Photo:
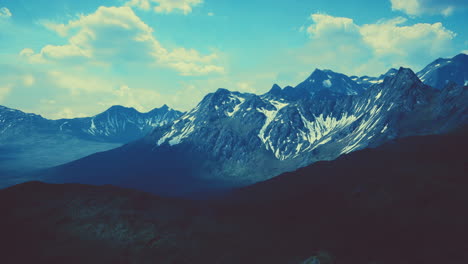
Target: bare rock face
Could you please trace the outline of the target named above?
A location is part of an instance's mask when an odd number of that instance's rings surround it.
[[[450,59],[439,58],[427,66],[421,71],[417,75],[424,83],[433,87],[440,90],[444,89],[450,82],[453,82],[460,86],[468,86],[468,55],[462,53]]]

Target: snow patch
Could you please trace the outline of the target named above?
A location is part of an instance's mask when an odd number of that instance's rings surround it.
[[[384,125],[386,126],[381,130],[381,133],[385,133],[383,132],[387,131],[388,127],[388,124]]]
[[[94,118],[91,119],[91,124],[89,129],[88,130],[90,134],[95,135],[96,129],[97,129],[94,122]]]
[[[380,91],[375,97],[376,100],[380,98],[382,95],[382,91]]]
[[[159,146],[167,141],[172,146],[181,143],[183,139],[187,138],[195,129],[195,122],[196,118],[192,111],[188,112],[190,113],[184,115],[178,120],[173,123],[170,131],[166,133],[158,140],[157,145]],[[176,125],[180,123],[184,123],[181,128],[177,128]]]
[[[69,123],[68,122],[68,121],[65,122],[60,125],[60,131],[63,131],[63,126]]]
[[[322,83],[324,87],[330,88],[332,86],[332,82],[328,79],[326,81],[325,79]]]
[[[232,95],[231,100],[238,100],[240,103],[237,104],[234,108],[232,112],[227,112],[226,114],[230,117],[231,117],[239,110],[241,105],[245,102],[245,99],[241,97],[234,95]]]
[[[257,111],[264,114],[266,118],[264,125],[262,127],[259,132],[258,136],[261,140],[266,146],[266,148],[270,147],[270,148],[273,152],[273,147],[271,142],[270,141],[270,135],[265,134],[266,130],[271,123],[275,118],[277,114],[280,110],[288,105],[287,103],[283,103],[278,101],[270,100],[272,101],[268,101],[275,107],[275,110],[268,110],[263,108],[257,109]],[[280,160],[280,156],[278,150],[276,154],[274,151],[275,156]]]

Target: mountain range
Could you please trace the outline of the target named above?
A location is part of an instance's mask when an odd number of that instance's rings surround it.
[[[392,69],[379,78],[351,77],[328,70],[316,70],[306,80],[295,87],[281,87],[274,85],[270,91],[262,95],[234,92],[220,88],[214,93],[209,94],[193,109],[185,113],[173,122],[156,128],[145,137],[116,149],[101,153],[41,172],[36,176],[53,182],[75,182],[95,184],[112,184],[140,189],[161,194],[174,195],[201,192],[211,189],[246,185],[271,178],[286,171],[292,171],[321,160],[333,160],[342,155],[365,148],[375,147],[394,139],[408,136],[444,133],[466,124],[468,120],[468,87],[463,86],[468,64],[468,55],[461,54],[442,63],[432,63],[419,73],[420,77],[437,76],[438,83],[444,83],[444,87],[432,87],[422,82],[412,70],[406,68]],[[434,78],[423,79],[430,84]],[[446,70],[455,67],[456,71]]]
[[[75,136],[83,139],[90,140],[107,142],[126,143],[140,138],[150,132],[153,128],[165,125],[180,117],[182,113],[165,105],[160,108],[156,108],[146,113],[140,113],[136,109],[119,106],[113,106],[102,113],[91,117],[68,119],[50,120],[38,115],[25,113],[21,111],[0,106],[0,140],[3,142],[15,140],[22,137],[30,136],[35,133],[52,134],[65,134]]]
[[[183,114],[164,105],[147,113],[141,113],[134,109],[121,106],[114,106],[102,113],[91,117],[69,119],[51,120],[44,118],[40,115],[25,113],[21,111],[0,106],[0,175],[4,176],[10,174],[55,166],[68,162],[99,152],[115,148],[142,137],[158,126],[166,125]]]

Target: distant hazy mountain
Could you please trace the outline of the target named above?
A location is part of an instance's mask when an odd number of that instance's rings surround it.
[[[113,106],[102,113],[92,117],[54,120],[49,120],[44,118],[39,115],[24,113],[18,110],[7,108],[0,105],[0,140],[14,141],[23,135],[28,135],[34,133],[67,134],[90,140],[109,142],[125,143],[142,137],[156,127],[166,125],[179,117],[182,113],[172,109],[165,105],[163,107],[155,109],[147,113],[141,113],[134,109],[121,106]]]
[[[392,68],[386,73],[379,76],[380,77],[374,77],[364,76],[360,77],[354,76],[349,77],[358,84],[362,86],[366,89],[372,85],[381,83],[384,81],[385,77],[390,77],[395,75],[398,71],[397,69]]]
[[[362,264],[385,263],[412,264],[467,263],[466,239],[468,235],[466,206],[468,202],[466,169],[467,129],[448,135],[413,137],[395,140],[377,148],[354,152],[333,161],[324,161],[233,192],[228,195],[197,202],[157,197],[137,191],[122,189],[111,186],[89,186],[77,184],[55,185],[31,182],[0,191],[0,240],[3,263],[226,263],[294,263],[313,264],[357,263]],[[171,178],[175,174],[167,174],[164,178]]]
[[[159,193],[178,194],[202,190],[211,187],[243,185],[267,179],[286,171],[294,170],[320,160],[330,160],[359,149],[378,146],[390,140],[411,135],[434,134],[449,131],[468,122],[468,88],[451,83],[441,91],[423,84],[410,69],[400,68],[397,72],[391,71],[382,80],[365,89],[349,77],[329,71],[316,70],[308,79],[294,88],[288,87],[282,89],[276,85],[268,93],[261,95],[233,92],[223,89],[208,95],[194,108],[169,125],[156,128],[142,140],[112,151],[95,155],[48,171],[51,180],[59,182],[77,182],[99,184],[111,183],[138,188]]]
[[[147,113],[141,113],[132,108],[127,108],[120,106],[114,106],[102,113],[92,117],[71,119],[49,120],[38,115],[25,113],[21,111],[0,106],[0,175],[8,175],[16,171],[25,171],[33,169],[55,166],[99,152],[118,147],[123,144],[142,137],[158,126],[166,125],[179,117],[182,113],[165,106],[153,110]],[[0,187],[6,182],[0,177]]]

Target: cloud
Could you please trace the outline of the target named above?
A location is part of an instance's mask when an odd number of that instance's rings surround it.
[[[35,84],[35,80],[36,81],[34,76],[30,74],[27,74],[23,76],[23,85],[27,87],[33,86]]]
[[[329,15],[316,13],[318,14],[312,14],[311,19],[315,22],[307,28],[307,31],[311,36],[316,37],[321,37],[330,35],[346,33],[347,34],[354,34],[359,32],[359,28],[352,19],[343,17],[334,17]]]
[[[8,18],[12,17],[12,14],[8,8],[4,7],[3,7],[1,8],[0,9],[0,19],[4,18]]]
[[[126,3],[127,7],[128,6],[136,7],[141,9],[147,11],[151,9],[158,13],[171,13],[175,11],[180,11],[186,15],[192,12],[193,7],[203,3],[203,0],[131,0]],[[157,5],[153,7],[153,4]]]
[[[75,73],[76,74],[65,72],[66,71],[51,70],[46,73],[48,78],[48,82],[52,84],[56,87],[60,89],[64,89],[69,91],[69,95],[76,96],[83,95],[81,94],[102,93],[111,92],[116,84],[89,75],[83,76],[83,74]]]
[[[123,105],[129,107],[133,107],[143,112],[151,110],[157,105],[162,103],[163,99],[161,95],[157,92],[152,90],[144,89],[130,88],[128,85],[124,84],[115,89],[112,91],[113,99],[109,100],[109,99],[99,102],[99,104],[105,106],[106,108],[116,104]]]
[[[20,101],[11,106],[25,111],[37,113],[49,118],[55,119],[87,116],[91,116],[101,112],[113,105],[121,105],[129,107],[133,107],[140,111],[145,112],[150,110],[157,106],[167,103],[160,93],[152,89],[145,89],[127,85],[125,81],[114,78],[115,77],[103,76],[74,69],[46,70],[25,71],[25,69],[17,69],[2,73],[0,70],[0,78],[6,80],[8,85],[4,86],[0,86],[0,102],[5,99],[11,100],[15,98]],[[34,94],[34,97],[25,97],[25,94]]]
[[[468,2],[465,0],[390,0],[393,10],[401,11],[409,15],[415,16],[419,16],[425,14],[437,14],[445,16],[449,16],[458,9],[464,9],[468,7]]]
[[[56,108],[64,105],[63,100],[77,102],[73,108],[85,113],[90,114],[87,105],[91,102],[96,105],[101,106],[101,109],[105,109],[113,105],[120,105],[137,108],[140,111],[148,111],[154,108],[158,103],[162,104],[162,96],[157,92],[152,90],[146,89],[131,88],[126,84],[119,81],[110,80],[88,74],[84,75],[62,71],[50,71],[48,74],[48,83],[53,86],[68,92],[59,100],[61,104],[54,106]],[[70,97],[73,99],[64,99]]]
[[[450,46],[452,41],[457,34],[447,29],[439,22],[434,24],[420,23],[409,26],[400,25],[407,21],[402,17],[390,20],[375,24],[370,24],[362,26],[360,31],[363,36],[364,41],[372,47],[378,55],[414,56],[419,57],[429,53],[433,58]]]
[[[453,53],[453,40],[457,34],[445,28],[441,23],[428,24],[424,23],[406,25],[407,19],[400,17],[389,20],[383,20],[373,24],[358,25],[351,18],[338,17],[322,14],[312,14],[311,17],[313,24],[306,28],[311,40],[301,51],[299,58],[304,63],[308,63],[321,67],[325,67],[351,74],[379,74],[391,67],[403,66],[416,68],[428,63],[436,57],[444,56]]]
[[[26,48],[22,50],[21,49],[20,56],[29,57],[33,55],[34,55],[35,52],[31,49],[30,48]]]
[[[80,117],[85,117],[90,116],[83,113],[76,113],[75,111],[68,107],[66,107],[57,111],[56,113],[49,116],[48,117],[48,118],[53,119],[60,119],[64,118],[68,119]]]
[[[0,86],[0,103],[4,101],[7,96],[9,95],[12,90],[12,85],[2,85],[4,86]]]
[[[107,65],[136,62],[174,69],[182,75],[204,75],[212,73],[224,73],[224,68],[213,63],[220,57],[216,53],[204,55],[193,49],[177,48],[169,50],[162,46],[160,42],[155,38],[153,29],[142,21],[129,6],[123,7],[99,7],[96,12],[88,15],[81,15],[79,19],[70,21],[65,24],[58,24],[50,22],[43,22],[44,26],[62,36],[68,38],[68,43],[64,45],[46,45],[37,55],[30,49],[23,49],[20,54],[29,58],[31,62],[66,62],[79,63],[88,62]]]
[[[130,0],[124,5],[134,7],[147,11],[151,9],[151,0]]]

